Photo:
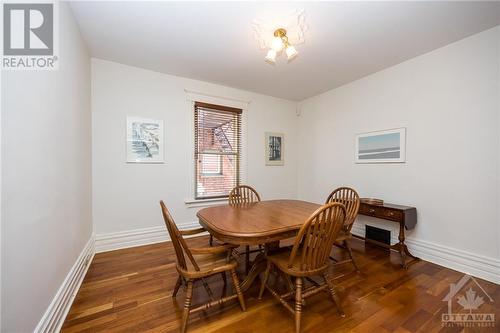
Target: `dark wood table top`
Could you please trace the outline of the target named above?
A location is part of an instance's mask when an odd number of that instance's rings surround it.
[[[310,215],[322,205],[296,200],[270,200],[238,206],[232,206],[226,205],[209,207],[200,210],[197,214],[201,225],[218,239],[224,242],[235,244],[260,244],[267,243],[295,236],[300,228]]]
[[[362,202],[359,204],[375,207],[381,207],[385,208],[398,210],[403,211],[412,209],[416,209],[414,207],[401,205],[388,203],[384,202],[383,204],[374,204],[363,202]]]

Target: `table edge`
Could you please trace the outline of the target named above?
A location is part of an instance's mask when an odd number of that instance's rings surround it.
[[[229,237],[253,238],[273,236],[288,232],[295,231],[300,229],[301,225],[297,225],[297,227],[284,227],[276,229],[273,229],[273,231],[267,231],[263,233],[247,232],[249,233],[236,233],[214,227],[211,223],[209,228],[207,226],[208,222],[201,216],[200,217],[200,212],[203,210],[209,209],[217,207],[217,206],[203,208],[195,214],[199,220],[200,224],[207,229],[212,230],[219,234]],[[288,199],[276,199],[274,200],[262,200],[268,202],[278,201],[293,202],[302,202],[310,204],[318,205],[318,208],[322,205],[320,204],[302,200]]]

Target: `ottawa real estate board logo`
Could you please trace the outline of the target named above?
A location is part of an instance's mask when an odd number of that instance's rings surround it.
[[[456,283],[450,284],[450,288],[448,293],[442,300],[447,303],[447,312],[442,313],[442,327],[448,327],[473,328],[490,328],[495,326],[495,315],[494,311],[495,307],[494,300],[479,283],[475,278],[469,275],[465,275]]]
[[[58,11],[58,3],[49,1],[39,2],[34,1],[29,3],[23,2],[17,2],[3,1],[2,4],[2,54],[1,65],[3,70],[54,70],[58,69],[58,45],[59,39],[58,22],[59,18]]]

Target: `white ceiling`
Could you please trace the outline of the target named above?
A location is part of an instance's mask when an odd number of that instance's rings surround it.
[[[170,74],[211,82],[293,100],[302,100],[479,32],[500,24],[500,2],[316,2],[312,3],[288,2],[271,3],[255,2],[137,2],[73,2],[71,5],[92,56]],[[253,35],[252,22],[256,19],[271,21],[298,9],[305,9],[308,28],[305,43],[297,46],[299,56],[288,64],[284,57],[278,58],[278,65],[272,66],[264,62],[265,50],[261,50]]]

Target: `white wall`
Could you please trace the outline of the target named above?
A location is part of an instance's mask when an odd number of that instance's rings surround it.
[[[60,3],[60,69],[56,71],[46,71],[4,72],[2,76],[2,222],[1,249],[2,259],[2,332],[30,332],[34,330],[92,233],[91,214],[91,154],[90,59],[73,17],[66,3]]]
[[[409,238],[460,250],[484,258],[496,258],[497,266],[500,258],[499,215],[499,132],[500,128],[499,117],[499,26],[449,45],[302,102],[299,132],[298,196],[303,199],[322,202],[332,188],[341,185],[350,185],[358,189],[361,196],[381,198],[389,202],[415,206],[418,211],[418,225]],[[407,127],[407,162],[403,164],[354,164],[354,139],[356,133],[394,128]]]
[[[162,198],[170,209],[178,225],[187,225],[197,222],[196,213],[200,208],[189,208],[184,201],[190,197],[189,181],[192,170],[192,144],[191,119],[193,110],[189,105],[185,89],[228,98],[251,101],[245,113],[247,133],[246,157],[247,183],[255,187],[264,199],[296,197],[297,156],[296,151],[297,118],[295,112],[296,103],[284,100],[217,85],[168,75],[98,59],[92,59],[93,175],[93,215],[95,234],[100,235],[164,225],[158,202]],[[165,164],[127,164],[125,151],[126,116],[136,116],[165,120]],[[264,143],[266,131],[285,132],[285,166],[264,166]]]

